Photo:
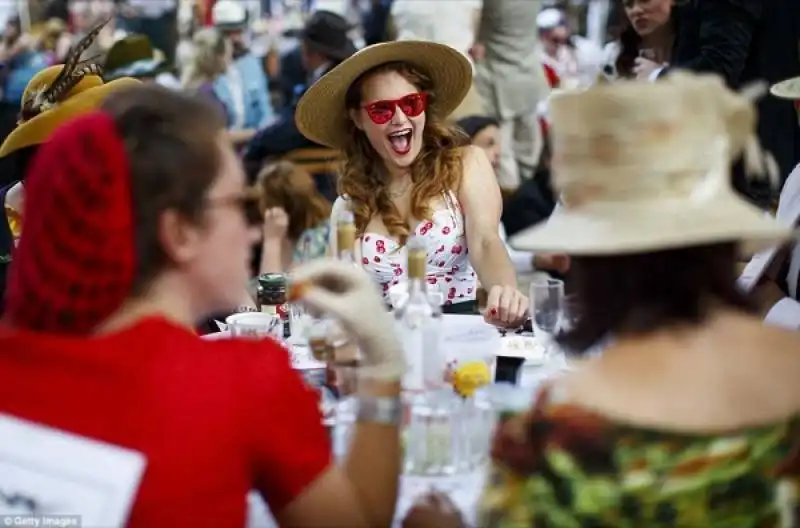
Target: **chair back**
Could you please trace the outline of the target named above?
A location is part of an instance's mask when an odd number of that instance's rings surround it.
[[[341,154],[338,150],[325,147],[310,147],[292,150],[282,157],[282,159],[289,161],[303,168],[313,175],[327,174],[334,175],[338,173],[341,159]]]

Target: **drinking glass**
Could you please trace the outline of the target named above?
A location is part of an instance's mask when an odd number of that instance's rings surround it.
[[[416,476],[452,476],[459,470],[461,450],[459,444],[459,409],[461,402],[450,388],[406,394],[406,398],[409,414],[408,426],[405,432],[405,450],[404,473]]]
[[[566,295],[563,300],[562,307],[562,313],[559,331],[562,332],[567,332],[575,328],[582,315],[577,296],[573,295]]]
[[[562,280],[548,277],[534,281],[530,286],[530,310],[534,334],[542,339],[546,349],[550,349],[553,341],[553,337],[559,327],[559,323],[562,313],[564,294],[564,284]]]

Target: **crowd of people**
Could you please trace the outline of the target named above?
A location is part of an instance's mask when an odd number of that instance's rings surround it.
[[[409,281],[408,243],[425,246],[425,285],[443,293],[445,314],[473,314],[504,330],[521,328],[530,317],[530,301],[522,284],[534,271],[563,278],[581,316],[557,340],[576,359],[571,370],[541,384],[529,409],[499,424],[477,517],[479,526],[793,526],[800,522],[800,359],[800,245],[795,239],[800,216],[800,12],[783,2],[646,0],[613,1],[604,42],[581,36],[573,10],[526,0],[348,3],[338,8],[301,2],[219,0],[193,3],[149,0],[108,3],[50,1],[41,22],[25,29],[21,16],[9,17],[0,47],[0,133],[0,428],[11,423],[25,434],[0,441],[0,452],[59,436],[64,453],[135,452],[139,464],[104,473],[123,499],[107,512],[118,526],[245,525],[247,493],[258,491],[279,526],[466,527],[465,516],[441,493],[428,494],[401,519],[397,518],[406,355],[388,306],[392,289]],[[338,320],[360,349],[357,419],[346,457],[336,460],[321,414],[319,393],[293,369],[290,351],[274,339],[201,339],[221,316],[258,310],[253,285],[261,275],[289,273],[299,288],[292,301]],[[337,223],[355,225],[354,263],[337,260]],[[13,506],[5,490],[0,496],[0,513]]]

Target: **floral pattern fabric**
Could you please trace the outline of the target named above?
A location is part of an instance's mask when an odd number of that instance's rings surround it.
[[[446,196],[445,207],[433,211],[431,219],[421,222],[412,233],[425,241],[427,255],[426,280],[430,289],[438,288],[444,296],[446,304],[474,300],[477,278],[468,258],[468,251],[462,207],[453,194]],[[367,232],[361,239],[362,266],[381,285],[385,299],[389,300],[389,288],[408,279],[405,267],[407,258],[407,248],[401,246],[395,241],[384,236]]]
[[[292,264],[298,264],[307,261],[315,260],[324,257],[327,252],[330,229],[330,222],[326,220],[315,227],[303,230],[294,247],[292,257]]]
[[[584,409],[564,403],[550,403],[546,389],[532,412],[509,417],[501,422],[492,449],[493,462],[488,483],[481,501],[479,526],[489,528],[555,527],[559,528],[720,527],[793,527],[798,520],[798,479],[800,465],[800,418],[769,426],[716,435],[681,434],[618,424]]]

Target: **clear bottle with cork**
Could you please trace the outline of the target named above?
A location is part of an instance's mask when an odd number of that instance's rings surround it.
[[[338,259],[345,262],[356,264],[355,249],[356,229],[353,212],[346,210],[340,214],[336,224],[336,235],[337,246],[336,250]]]
[[[394,311],[398,331],[402,340],[409,369],[403,381],[403,389],[415,391],[439,387],[444,383],[444,363],[441,359],[440,337],[441,333],[441,309],[436,296],[427,291],[426,271],[427,257],[427,249],[424,240],[419,237],[412,237],[407,244],[407,268],[408,275],[407,296]]]
[[[356,266],[355,246],[356,236],[356,227],[353,213],[346,208],[338,216],[335,227],[336,231],[336,259]],[[347,333],[337,321],[330,319],[327,323],[328,331],[328,338],[335,351],[332,359],[335,364],[352,364],[357,361],[357,349]]]

